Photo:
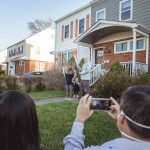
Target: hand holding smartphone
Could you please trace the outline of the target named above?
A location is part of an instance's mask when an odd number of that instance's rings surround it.
[[[111,100],[112,99],[106,98],[91,98],[90,106],[90,110],[98,111],[103,110],[107,110],[105,111],[110,110],[110,106],[113,104]]]

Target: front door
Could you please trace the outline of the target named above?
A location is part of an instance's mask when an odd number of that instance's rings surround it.
[[[102,64],[104,60],[104,48],[97,48],[99,49],[95,49],[95,64]]]

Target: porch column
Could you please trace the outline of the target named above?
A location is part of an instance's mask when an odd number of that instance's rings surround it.
[[[133,48],[132,61],[132,75],[134,76],[136,69],[136,46],[137,48],[136,43],[137,43],[136,40],[136,30],[137,29],[133,28]]]
[[[91,46],[90,51],[90,60],[92,63],[93,65],[93,48]]]

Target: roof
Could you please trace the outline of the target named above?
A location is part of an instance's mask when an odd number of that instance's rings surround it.
[[[84,6],[79,8],[80,9],[76,9],[76,10],[71,12],[64,16],[54,21],[56,23],[60,21],[73,15],[80,12],[81,11],[91,6],[91,4],[89,3],[85,5]]]
[[[98,21],[85,32],[74,41],[75,42],[77,43],[80,42],[91,44],[95,43],[96,42],[100,39],[111,34],[122,32],[125,32],[130,31],[134,28],[135,28],[147,34],[150,34],[150,30],[149,30],[141,25],[135,23],[131,23],[118,21],[110,21],[104,20],[100,20]]]

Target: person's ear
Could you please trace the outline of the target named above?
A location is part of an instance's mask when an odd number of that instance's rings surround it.
[[[125,117],[124,115],[120,115],[118,119],[118,122],[120,125],[124,125],[125,123],[126,118]]]

